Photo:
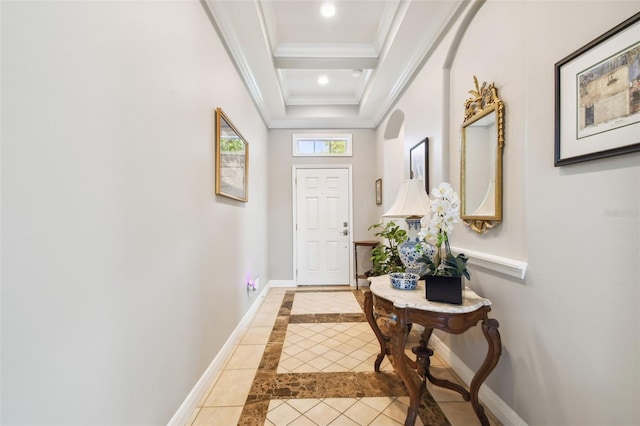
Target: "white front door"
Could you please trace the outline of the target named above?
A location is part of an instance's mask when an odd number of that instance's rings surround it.
[[[318,169],[298,168],[295,175],[296,213],[297,222],[294,226],[296,235],[296,269],[298,285],[348,285],[350,281],[350,235],[351,229],[349,209],[349,170],[345,168],[326,168]]]

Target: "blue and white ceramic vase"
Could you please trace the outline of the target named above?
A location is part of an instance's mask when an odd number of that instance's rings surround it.
[[[418,233],[420,229],[421,217],[414,217],[405,219],[408,225],[408,240],[398,246],[398,251],[402,262],[405,267],[405,272],[412,273],[422,276],[426,270],[426,264],[417,260],[424,254],[432,260],[435,253],[435,247],[432,245],[425,242],[422,243],[422,252],[418,252],[416,248],[419,242]]]

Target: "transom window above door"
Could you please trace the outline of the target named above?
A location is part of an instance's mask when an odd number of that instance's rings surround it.
[[[292,156],[352,156],[352,134],[293,134],[292,139]]]

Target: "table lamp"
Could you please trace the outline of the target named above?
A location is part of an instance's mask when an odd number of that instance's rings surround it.
[[[418,234],[422,217],[429,214],[430,210],[430,200],[425,190],[424,181],[417,179],[409,179],[402,182],[395,200],[392,207],[382,216],[388,218],[405,218],[408,226],[408,240],[398,246],[399,255],[405,268],[406,272],[422,275],[427,266],[423,263],[416,260],[424,254],[432,258],[435,252],[435,248],[429,244],[423,243],[423,253],[417,252],[416,247],[419,241]]]

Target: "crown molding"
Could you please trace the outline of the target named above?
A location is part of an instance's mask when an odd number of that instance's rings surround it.
[[[425,26],[424,15],[428,3],[408,0],[389,0],[378,28],[377,38],[372,44],[324,45],[301,43],[279,44],[273,8],[271,2],[260,0],[237,2],[213,0],[201,0],[210,19],[265,123],[270,128],[375,128],[394,105],[431,55],[462,10],[472,0],[459,0],[450,4],[441,3],[429,19],[442,23],[441,27]],[[290,69],[363,70],[363,76],[353,92],[338,96],[291,95],[281,73]],[[350,109],[344,114],[339,113],[341,107]],[[423,28],[417,34],[416,28]]]

